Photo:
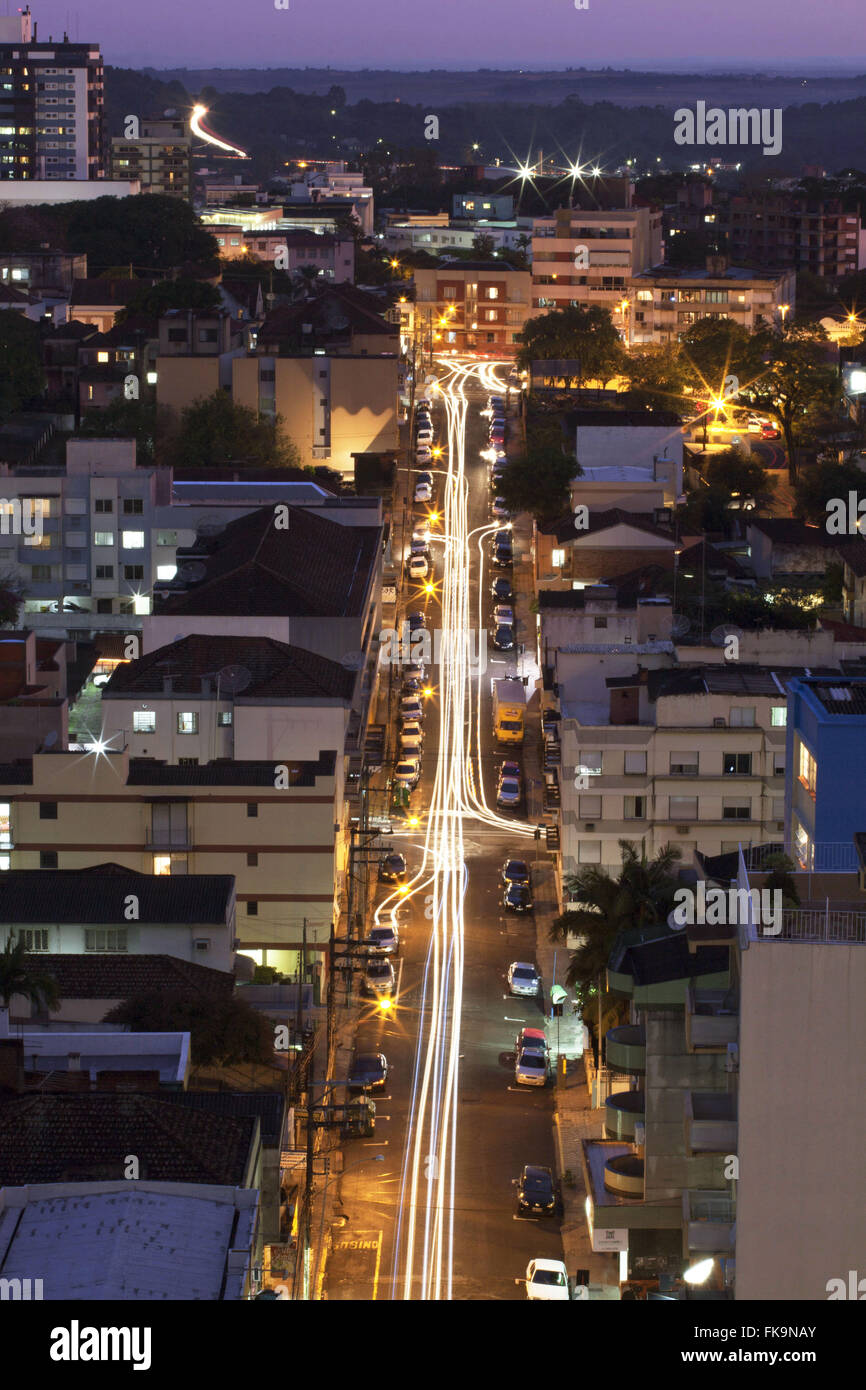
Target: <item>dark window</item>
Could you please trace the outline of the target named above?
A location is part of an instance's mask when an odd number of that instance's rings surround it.
[[[247,817],[253,818],[258,816],[258,803],[247,803]]]
[[[45,869],[56,869],[58,866],[58,853],[55,851],[40,851],[40,868]]]
[[[143,565],[124,565],[124,578],[128,581],[141,581],[144,577],[144,569]]]
[[[258,853],[254,852],[247,852],[247,867],[254,867],[258,866]]]
[[[249,901],[246,906],[247,916],[258,916],[258,903],[253,901]]]
[[[99,513],[107,514],[113,512],[113,499],[107,498],[96,498],[94,502],[94,512]]]
[[[103,614],[111,614],[113,611],[113,601],[110,599],[100,599],[97,600],[97,612]]]
[[[723,775],[751,775],[752,767],[752,753],[724,753],[723,758]]]
[[[97,565],[95,569],[95,578],[98,580],[108,580],[114,578],[114,565]]]
[[[594,629],[607,629],[607,618],[596,616],[594,619]]]
[[[39,819],[56,820],[58,817],[58,806],[57,802],[40,802],[39,807]]]
[[[124,514],[143,514],[143,499],[137,498],[128,498],[123,500],[123,510]]]

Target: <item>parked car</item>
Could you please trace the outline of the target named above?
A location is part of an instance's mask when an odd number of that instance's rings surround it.
[[[388,1065],[384,1053],[355,1053],[349,1070],[348,1081],[349,1090],[355,1092],[381,1089],[385,1085],[388,1074]]]
[[[542,1053],[546,1056],[548,1052],[546,1036],[542,1028],[524,1027],[517,1035],[515,1043],[515,1052],[526,1051],[534,1051]]]
[[[512,650],[515,645],[514,628],[509,624],[499,624],[494,631],[491,640],[493,646],[496,650],[505,651]]]
[[[410,543],[410,558],[414,556],[422,556],[429,562],[431,557],[430,554],[429,544],[421,538],[413,537]]]
[[[533,902],[530,888],[526,885],[512,884],[505,888],[502,901],[504,909],[519,912],[533,911]]]
[[[427,469],[416,472],[416,483],[427,482],[432,486],[433,482],[433,473]]]
[[[522,859],[510,858],[505,861],[502,871],[502,884],[515,883],[531,884],[531,876],[528,863]]]
[[[514,611],[512,606],[501,603],[494,606],[493,613],[493,620],[496,625],[501,625],[514,626]]]
[[[760,436],[763,439],[777,439],[781,437],[781,431],[776,423],[768,422],[762,425]]]
[[[494,547],[493,552],[493,564],[498,568],[510,568],[513,564],[513,550],[509,536],[508,544],[501,542],[497,536],[497,542]]]
[[[532,1216],[554,1217],[557,1209],[557,1192],[551,1168],[537,1165],[525,1165],[517,1184],[517,1206],[518,1214]]]
[[[508,969],[507,978],[510,993],[515,996],[528,997],[536,997],[540,989],[540,979],[536,968],[532,963],[518,961],[511,964]],[[511,884],[510,887],[526,887],[529,892],[529,886],[521,884]]]
[[[424,712],[423,705],[418,695],[408,695],[401,698],[399,708],[399,719],[401,724],[423,722]]]
[[[395,955],[399,948],[399,941],[397,933],[392,926],[376,926],[371,928],[365,940],[365,944],[369,955]]]
[[[407,874],[407,870],[405,857],[401,853],[391,852],[380,861],[379,870],[379,877],[380,881],[399,883],[405,881]]]
[[[517,1085],[545,1086],[547,1082],[547,1054],[525,1048],[518,1052],[515,1065],[515,1081]]]
[[[392,781],[397,786],[408,787],[410,791],[414,790],[420,780],[421,772],[420,758],[416,756],[405,756],[401,755],[395,765]]]
[[[502,520],[510,520],[510,514],[503,498],[497,495],[492,502],[492,513],[495,518]]]
[[[404,683],[409,680],[417,680],[419,683],[424,681],[425,671],[424,663],[413,661],[402,667],[402,674]]]
[[[426,557],[423,553],[411,554],[407,564],[408,575],[411,580],[418,581],[422,581],[427,579],[430,573],[430,566]]]
[[[416,610],[408,613],[406,618],[409,628],[410,634],[415,632],[424,628],[426,620],[426,615],[421,611]]]
[[[498,576],[493,581],[491,587],[491,596],[498,602],[505,602],[513,598],[512,584],[509,578],[505,576]]]
[[[539,1258],[531,1261],[526,1268],[525,1285],[527,1299],[531,1301],[571,1301],[566,1265],[561,1261]]]
[[[415,458],[416,464],[425,464],[432,461],[432,449],[427,445],[423,445],[416,448],[416,453]]]
[[[362,984],[362,992],[367,997],[392,997],[396,987],[396,978],[393,966],[390,961],[384,958],[373,958],[368,964],[365,971]]]
[[[430,484],[426,483],[420,483],[415,486],[414,493],[414,504],[429,503],[432,499],[432,488]]]
[[[421,723],[416,722],[407,722],[402,725],[399,732],[400,754],[407,757],[420,757],[423,749],[423,733]]]

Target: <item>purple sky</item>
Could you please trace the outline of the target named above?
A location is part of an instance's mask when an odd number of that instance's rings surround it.
[[[863,20],[863,0],[834,0],[828,7],[811,0],[589,0],[589,9],[576,12],[573,0],[351,0],[289,0],[289,10],[275,10],[273,0],[81,0],[30,0],[40,39],[59,36],[67,26],[72,38],[100,41],[106,61],[124,66],[262,66],[304,66],[428,68],[612,66],[627,67],[777,66],[803,60],[804,66],[839,55],[848,73],[854,65],[866,72],[866,27]],[[0,13],[13,13],[22,0],[0,0]]]

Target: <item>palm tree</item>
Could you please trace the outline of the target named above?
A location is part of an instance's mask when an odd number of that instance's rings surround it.
[[[24,996],[39,1010],[45,1009],[56,1010],[60,1007],[60,997],[56,981],[50,976],[37,969],[30,968],[23,938],[10,935],[0,955],[0,1007],[8,1010],[12,997],[16,995]]]
[[[614,943],[621,932],[663,924],[675,904],[674,895],[677,885],[674,868],[682,853],[677,847],[668,845],[661,848],[652,861],[630,841],[619,840],[622,864],[618,877],[611,876],[606,869],[589,865],[564,880],[569,895],[580,905],[554,919],[549,932],[551,942],[565,941],[571,936],[581,937],[580,944],[571,954],[566,981],[585,1002],[598,990],[605,996],[605,972]]]

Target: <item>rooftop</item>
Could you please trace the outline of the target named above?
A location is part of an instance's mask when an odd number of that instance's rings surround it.
[[[318,654],[265,637],[204,636],[190,635],[117,667],[102,693],[102,699],[124,699],[141,695],[156,697],[190,693],[198,698],[224,699],[228,692],[224,684],[220,690],[220,679],[229,667],[239,668],[239,683],[231,690],[236,703],[273,699],[317,701],[324,699],[350,703],[358,674]]]
[[[84,869],[54,869],[12,870],[0,875],[0,923],[48,923],[124,924],[124,901],[130,893],[138,898],[140,923],[150,924],[194,923],[224,925],[234,891],[234,878],[230,875],[154,875],[135,872],[115,864],[104,864]]]
[[[26,958],[25,967],[50,976],[55,980],[61,1000],[125,999],[145,992],[182,993],[188,995],[228,996],[233,993],[235,981],[230,973],[164,954],[118,954],[40,953]],[[94,917],[87,920],[109,921],[108,917]],[[52,872],[35,870],[32,874],[46,873],[50,877]]]

